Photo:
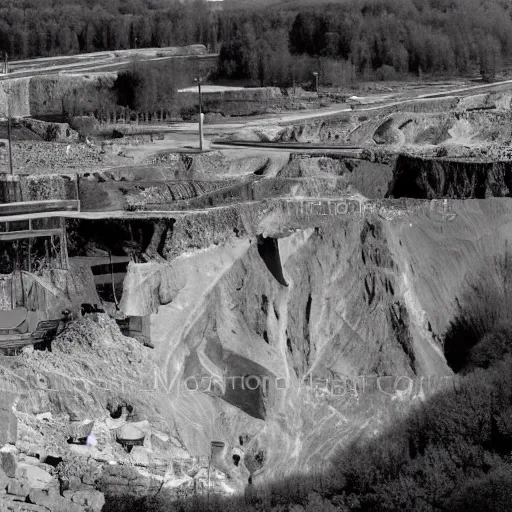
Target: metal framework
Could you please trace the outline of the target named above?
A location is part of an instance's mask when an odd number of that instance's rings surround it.
[[[65,217],[56,214],[65,211],[80,211],[80,204],[79,200],[54,200],[50,201],[35,201],[8,203],[0,204],[0,242],[10,242],[18,240],[28,239],[28,261],[27,270],[31,273],[31,256],[33,240],[40,238],[49,238],[51,247],[55,247],[54,243],[56,238],[59,240],[59,251],[61,268],[65,269],[69,268]],[[43,220],[59,218],[58,227],[42,227],[38,228],[33,226],[35,219],[31,214],[39,214],[47,213]],[[27,229],[21,229],[11,230],[12,224],[21,222],[27,225]],[[49,251],[46,245],[46,252],[49,260]],[[41,218],[36,220],[40,222]]]

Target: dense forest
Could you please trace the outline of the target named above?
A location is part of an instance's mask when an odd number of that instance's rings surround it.
[[[220,69],[226,76],[260,78],[265,72],[270,76],[278,74],[281,80],[286,76],[289,81],[297,65],[297,55],[328,59],[332,62],[352,64],[359,78],[392,79],[411,74],[461,74],[477,69],[485,78],[493,78],[503,64],[510,62],[512,35],[511,3],[504,1],[494,0],[348,0],[337,4],[316,5],[288,11],[268,8],[263,12],[255,9],[223,13],[219,26],[223,27]],[[350,66],[344,65],[344,75],[351,78],[354,74]]]
[[[311,70],[322,66],[323,83],[352,80],[356,73],[359,78],[391,79],[412,74],[461,74],[476,69],[489,79],[511,60],[512,44],[511,4],[506,0],[345,0],[335,3],[303,2],[299,4],[285,3],[245,9],[227,8],[222,11],[212,10],[204,0],[184,2],[164,0],[0,0],[0,50],[7,51],[13,59],[107,50],[203,43],[214,53],[220,50],[219,75],[229,78],[249,79],[260,84],[286,85],[310,75]]]
[[[157,47],[190,44],[200,42],[211,46],[217,43],[216,31],[206,3],[202,0],[184,3],[174,2],[167,0],[51,0],[43,2],[39,0],[0,0],[0,49],[17,59],[44,56],[66,55],[75,53],[143,47]]]

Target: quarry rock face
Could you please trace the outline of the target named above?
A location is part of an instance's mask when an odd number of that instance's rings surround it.
[[[82,101],[89,102],[91,106],[99,95],[109,95],[117,73],[102,73],[98,75],[92,74],[88,76],[70,75],[45,75],[13,79],[3,82],[0,86],[0,109],[6,112],[7,98],[9,92],[12,115],[22,117],[30,116],[63,115],[63,98],[69,101],[79,93]]]
[[[105,311],[77,316],[52,343],[51,351],[25,350],[17,357],[0,359],[0,510],[100,512],[108,497],[150,497],[168,501],[178,496],[210,492],[241,494],[249,485],[325,470],[332,455],[361,436],[374,437],[417,403],[457,380],[446,360],[445,337],[454,321],[473,307],[467,299],[481,276],[498,281],[500,260],[512,240],[509,163],[505,161],[472,162],[394,154],[389,160],[373,149],[351,154],[295,154],[279,159],[263,157],[227,159],[220,153],[196,156],[171,154],[149,158],[148,168],[112,169],[82,175],[78,181],[83,206],[92,211],[116,210],[116,216],[67,220],[71,269],[42,270],[35,276],[13,279],[12,291],[2,291],[2,302],[27,292],[30,312],[40,311],[41,318],[58,317],[64,307],[79,312],[81,303],[102,304],[91,267],[76,260],[113,254],[127,259],[121,276],[122,292],[115,303],[104,300]],[[509,98],[485,96],[463,103],[464,116],[428,111],[426,103],[363,120],[355,114],[332,121],[321,120],[260,134],[273,140],[369,141],[374,146],[404,145],[412,141],[440,142],[475,135],[481,109],[494,105],[505,127]],[[13,191],[17,201],[69,197],[76,184],[66,176],[21,177]],[[121,322],[135,318],[144,324],[150,344],[139,341]],[[312,492],[305,508],[297,503],[292,510],[316,510],[332,506]],[[445,100],[454,110],[459,100]],[[146,212],[156,203],[162,210]]]
[[[457,312],[457,299],[467,291],[468,276],[483,272],[496,273],[493,257],[502,253],[510,236],[510,205],[503,199],[452,201],[452,217],[444,218],[423,201],[416,210],[397,200],[382,202],[395,207],[333,214],[304,207],[291,209],[272,202],[259,210],[229,209],[211,214],[184,215],[168,230],[154,230],[155,244],[164,248],[162,260],[128,264],[119,310],[128,316],[148,317],[153,350],[121,334],[116,323],[103,313],[73,322],[52,344],[52,352],[25,353],[8,373],[9,360],[3,362],[2,385],[12,394],[11,413],[16,419],[15,449],[0,450],[6,478],[22,479],[11,485],[11,492],[27,493],[16,454],[62,459],[55,472],[62,492],[59,499],[68,499],[80,507],[95,506],[98,496],[86,498],[86,492],[97,490],[111,496],[175,496],[182,492],[204,492],[207,480],[208,458],[212,456],[212,441],[220,444],[213,457],[212,486],[220,492],[241,492],[247,484],[319,469],[334,452],[362,432],[378,432],[387,425],[395,411],[407,411],[411,405],[450,382],[452,374],[443,354],[443,336]],[[35,505],[47,503],[45,495],[34,493]],[[31,489],[39,479],[34,468]],[[489,227],[499,226],[499,237]],[[120,240],[128,231],[117,230]],[[41,475],[52,473],[43,465]],[[84,290],[94,286],[86,279]]]
[[[105,499],[102,493],[98,491],[90,490],[78,490],[76,491],[64,491],[63,494],[64,497],[72,502],[77,504],[81,506],[88,512],[101,512],[102,509],[105,503]]]
[[[354,111],[286,126],[276,130],[275,126],[253,130],[250,135],[257,140],[267,140],[283,142],[320,142],[330,144],[359,144],[369,147],[388,146],[405,149],[409,152],[417,152],[424,153],[431,146],[443,145],[455,156],[464,151],[464,146],[470,146],[489,145],[489,142],[506,145],[510,139],[511,95],[509,91],[460,96],[452,96],[444,98],[418,99],[381,107],[371,113]]]
[[[7,99],[9,99],[12,117],[22,117],[30,115],[29,96],[30,98],[29,83],[29,79],[22,78],[8,80],[4,81],[0,84],[0,108],[3,112],[7,112]]]
[[[52,344],[52,352],[28,351],[18,358],[2,360],[0,377],[6,402],[0,413],[8,445],[0,453],[8,496],[21,496],[36,507],[53,507],[58,510],[99,510],[103,495],[172,498],[182,493],[205,492],[211,462],[210,481],[214,492],[241,493],[248,484],[319,470],[334,452],[361,434],[372,435],[386,427],[396,413],[406,412],[413,404],[451,382],[452,374],[443,352],[443,337],[458,312],[458,300],[467,292],[469,276],[498,271],[493,258],[501,254],[511,237],[510,206],[504,198],[452,200],[450,217],[437,212],[430,201],[379,200],[374,207],[354,208],[366,202],[362,195],[346,196],[347,209],[311,209],[307,198],[269,201],[262,205],[235,206],[206,213],[185,213],[164,229],[157,228],[162,219],[99,221],[89,233],[80,221],[69,225],[70,238],[78,249],[84,236],[93,250],[96,233],[115,233],[121,246],[147,240],[138,250],[160,254],[143,263],[128,264],[119,311],[127,316],[148,318],[152,349],[121,333],[115,321],[101,313],[72,322]],[[66,289],[69,297],[90,296],[91,303],[99,303],[90,269],[73,268],[74,283],[59,274],[44,277],[58,290]],[[302,159],[288,169],[292,176],[319,165],[329,174],[354,173],[363,166]],[[397,181],[388,171],[389,188],[399,195]],[[62,306],[54,293],[51,312]]]
[[[366,420],[382,426],[387,416],[369,418],[358,410],[368,398],[365,394],[350,396],[350,410],[330,392],[316,394],[314,379],[342,381],[350,376],[375,376],[366,383],[368,389],[383,391],[371,400],[385,400],[398,391],[399,383],[412,383],[410,391],[405,385],[406,401],[425,392],[419,377],[452,375],[445,361],[441,339],[456,311],[456,297],[464,292],[467,274],[489,264],[484,255],[499,253],[510,236],[506,202],[492,204],[475,201],[455,202],[456,220],[448,221],[424,211],[391,220],[372,215],[348,220],[341,218],[302,218],[303,224],[293,235],[282,236],[284,217],[274,234],[264,218],[268,236],[277,236],[278,256],[287,286],[282,285],[259,253],[255,238],[251,243],[241,241],[172,259],[171,263],[132,264],[128,270],[121,307],[130,315],[151,315],[151,335],[155,345],[159,388],[170,394],[170,418],[189,452],[209,454],[208,440],[216,437],[243,452],[242,464],[256,478],[273,477],[295,470],[314,467],[321,462],[307,456],[309,446],[326,455],[345,442]],[[339,409],[344,432],[334,444],[325,441],[334,425],[318,423],[333,402]],[[493,242],[484,225],[502,225],[502,239]],[[463,251],[454,252],[453,240],[462,237],[465,232],[469,240]],[[436,264],[422,265],[420,260],[426,257],[434,261],[442,257],[443,278]],[[300,428],[292,433],[278,420],[281,416]],[[379,375],[390,375],[390,382],[374,380]],[[179,417],[186,411],[187,420],[181,427]],[[246,434],[251,440],[241,445],[239,439]],[[231,419],[227,424],[217,422],[226,415]],[[190,418],[201,428],[190,428]]]

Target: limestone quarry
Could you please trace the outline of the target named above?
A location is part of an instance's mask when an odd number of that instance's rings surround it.
[[[356,108],[288,121],[272,117],[209,125],[205,136],[211,148],[199,153],[195,128],[163,124],[144,130],[118,123],[119,138],[96,134],[85,137],[68,125],[40,119],[59,102],[58,77],[42,80],[16,79],[16,113],[20,138],[12,143],[14,175],[1,178],[0,241],[2,252],[19,254],[18,265],[3,257],[0,279],[0,340],[19,339],[46,321],[60,320],[51,337],[2,349],[0,360],[0,511],[109,511],[121,497],[146,498],[157,504],[195,495],[242,495],[250,488],[290,476],[329,471],[329,458],[357,438],[372,438],[428,397],[458,379],[447,361],[445,341],[450,327],[469,307],[480,276],[500,281],[499,263],[512,243],[511,85],[490,91]],[[52,243],[13,241],[15,236],[48,238]],[[17,310],[18,324],[7,323],[2,314]],[[89,78],[91,89],[111,77]]]

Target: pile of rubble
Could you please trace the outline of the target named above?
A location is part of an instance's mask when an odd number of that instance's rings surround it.
[[[76,142],[78,139],[78,132],[70,128],[69,124],[65,123],[47,122],[30,118],[21,120],[22,124],[37,135],[43,140],[51,142]]]
[[[100,144],[74,143],[67,144],[51,142],[23,141],[12,144],[13,165],[15,172],[41,173],[56,172],[62,173],[69,172],[74,172],[78,169],[92,169],[112,165],[127,164],[127,158],[107,152]]]
[[[5,445],[0,451],[0,512],[100,512],[105,502],[103,494],[90,486],[74,489],[65,489],[58,477],[56,468],[52,465],[46,463],[37,458],[27,456],[21,453],[12,445]]]

